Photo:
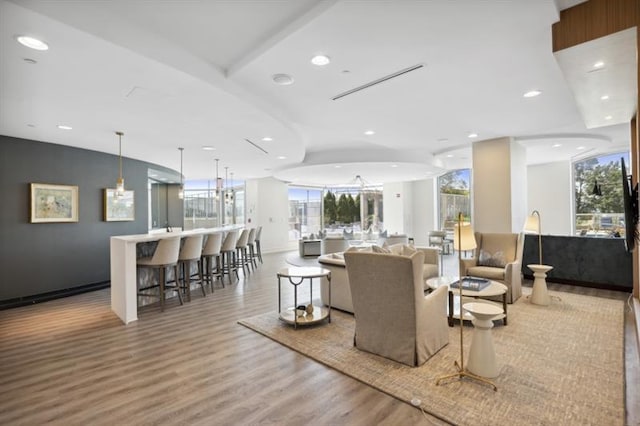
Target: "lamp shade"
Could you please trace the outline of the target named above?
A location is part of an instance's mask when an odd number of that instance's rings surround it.
[[[460,251],[471,250],[476,248],[477,246],[472,226],[466,222],[461,224],[456,224],[454,234],[454,249]]]
[[[533,215],[528,216],[525,223],[524,228],[524,232],[529,233],[540,233],[540,222],[539,215],[531,214]]]

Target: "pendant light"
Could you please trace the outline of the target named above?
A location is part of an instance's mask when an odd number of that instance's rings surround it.
[[[220,199],[220,194],[222,190],[222,181],[218,173],[218,167],[219,159],[215,159],[216,165],[216,179],[215,183],[216,187],[215,192],[215,199],[216,201]]]
[[[124,133],[120,131],[115,132],[119,139],[119,176],[117,180],[116,189],[115,193],[117,197],[123,196],[125,192],[124,181],[122,174],[122,156],[121,143],[121,139]]]
[[[225,202],[227,205],[230,201],[231,200],[229,190],[228,170],[228,166],[225,166],[225,187],[224,196]]]
[[[184,148],[180,147],[179,146],[180,154],[180,186],[178,194],[178,198],[180,199],[184,199],[184,193],[183,172],[183,152]]]
[[[230,203],[233,202],[234,196],[233,176],[233,172],[231,172],[231,187],[230,191],[229,200]]]

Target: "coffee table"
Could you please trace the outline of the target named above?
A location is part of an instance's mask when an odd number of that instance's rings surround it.
[[[504,284],[494,281],[490,281],[490,284],[481,291],[466,290],[462,289],[462,296],[482,300],[481,303],[498,304],[485,299],[488,297],[502,296],[502,307],[503,313],[494,317],[494,320],[502,319],[504,325],[507,326],[507,288]],[[458,277],[444,276],[426,279],[427,288],[434,290],[439,287],[445,285],[449,288],[448,315],[449,326],[453,326],[454,319],[460,319],[460,313],[459,288],[452,288],[448,286],[459,279]],[[471,321],[473,318],[470,314],[465,312],[462,319]]]

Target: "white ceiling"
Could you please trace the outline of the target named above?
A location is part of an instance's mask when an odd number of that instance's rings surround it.
[[[596,89],[580,67],[594,62],[603,45],[578,50],[567,62],[551,53],[551,26],[560,17],[554,1],[385,1],[273,0],[168,2],[123,0],[80,2],[42,0],[0,1],[0,133],[117,154],[117,130],[123,131],[123,155],[180,170],[179,147],[184,147],[184,173],[187,179],[206,179],[215,176],[214,158],[219,158],[221,176],[226,166],[238,179],[271,176],[301,184],[332,184],[349,182],[358,174],[373,183],[419,179],[441,173],[446,169],[469,166],[471,142],[510,135],[525,146],[530,164],[573,158],[629,146],[629,111],[636,111],[635,96],[616,101],[615,118],[595,125],[584,117],[606,113],[607,105],[592,101]],[[597,93],[616,83],[611,93],[635,93],[635,63],[630,65],[626,40],[613,38],[604,49],[619,60],[598,74]],[[424,67],[337,100],[333,96],[419,63]],[[46,53],[29,49],[14,41],[21,34],[39,37],[51,45]],[[328,54],[333,61],[323,68],[312,65],[309,60],[316,52]],[[278,86],[271,79],[277,73],[287,73],[295,79],[292,85]],[[543,91],[539,97],[524,99],[522,94],[532,88]],[[580,1],[566,0],[559,5],[566,8]],[[69,124],[74,130],[58,130],[57,124]],[[469,131],[479,133],[478,139],[468,139]],[[216,147],[216,152],[201,150],[207,145]],[[375,135],[363,135],[370,128]]]

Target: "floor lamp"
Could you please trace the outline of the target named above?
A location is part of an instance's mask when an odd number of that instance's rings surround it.
[[[537,210],[533,210],[533,212],[528,216],[524,227],[524,231],[528,233],[538,233],[539,258],[539,265],[543,265],[542,260],[542,253],[541,230],[541,219],[540,214]]]
[[[435,385],[440,385],[441,381],[456,378],[460,379],[467,377],[482,382],[491,386],[497,392],[497,386],[489,380],[474,374],[466,370],[464,366],[463,326],[464,312],[462,305],[463,276],[462,257],[462,251],[475,249],[477,247],[473,229],[470,224],[463,222],[463,214],[459,212],[456,227],[454,234],[454,249],[458,251],[459,263],[459,279],[458,283],[459,297],[460,355],[460,363],[455,360],[454,365],[459,372],[439,377]]]

